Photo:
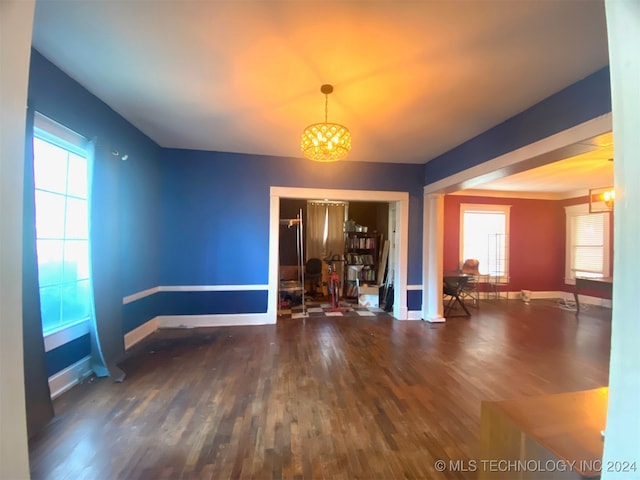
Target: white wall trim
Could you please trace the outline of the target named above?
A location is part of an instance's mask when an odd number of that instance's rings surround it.
[[[188,328],[209,327],[232,326],[257,325],[276,324],[275,319],[267,313],[257,313],[253,314],[222,314],[200,315],[163,315],[156,317],[158,324],[158,328]]]
[[[124,335],[124,346],[125,350],[127,350],[148,336],[155,332],[158,328],[158,317],[154,317],[148,321],[132,330],[128,332]]]
[[[255,284],[253,285],[189,285],[167,286],[161,286],[157,287],[160,292],[188,292],[211,291],[253,291],[268,290],[269,286],[268,284]]]
[[[477,197],[500,198],[535,199],[536,200],[551,200],[555,201],[588,196],[588,190],[580,190],[568,192],[534,192],[512,191],[486,190],[480,189],[467,189],[449,193],[447,195]]]
[[[44,335],[45,352],[50,351],[89,333],[89,325],[90,319],[85,320],[51,333]]]
[[[407,290],[421,290],[423,289],[423,285],[407,285]]]
[[[185,292],[208,291],[253,291],[268,290],[269,286],[268,284],[256,284],[252,285],[187,285],[165,286],[157,286],[123,297],[122,304],[128,304],[154,294],[160,292]]]
[[[407,319],[407,273],[408,267],[409,193],[400,191],[380,191],[302,188],[270,186],[269,252],[269,290],[267,314],[273,320],[269,323],[275,323],[277,316],[277,286],[278,278],[280,198],[298,198],[302,199],[319,198],[332,200],[357,201],[395,202],[396,208],[396,247],[394,251],[395,259],[390,263],[397,266],[395,270],[393,316],[398,319]]]
[[[123,297],[122,303],[127,304],[154,294],[159,291],[160,287],[156,286],[130,295]]]
[[[408,310],[407,320],[422,320],[422,311],[420,310],[410,310],[409,312]]]
[[[51,376],[48,380],[52,400],[56,398],[78,384],[83,379],[92,373],[91,367],[90,356],[86,356],[80,360]]]
[[[501,178],[507,174],[498,171],[539,156],[552,154],[555,150],[561,150],[612,130],[612,116],[610,112],[535,142],[514,150],[425,186],[425,194],[432,193],[446,193],[447,188],[456,186],[455,190],[473,188],[494,179]],[[563,154],[556,158],[549,158],[547,163],[565,158],[568,154]],[[585,145],[586,151],[593,146]]]
[[[612,300],[610,299],[601,298],[592,296],[579,294],[578,296],[579,298],[580,304],[587,304],[612,309]],[[568,301],[574,302],[575,300],[574,296],[572,292],[558,292],[558,298],[565,299]]]
[[[575,300],[573,292],[557,291],[530,291],[531,299],[551,299],[566,300],[573,303]],[[612,301],[608,299],[579,294],[579,299],[581,304],[586,304],[608,308],[612,308]],[[499,293],[502,296],[499,301],[507,299],[505,297],[508,292],[508,300],[521,301],[521,291],[503,291]],[[481,302],[486,300],[481,297]],[[489,302],[492,299],[488,299]]]

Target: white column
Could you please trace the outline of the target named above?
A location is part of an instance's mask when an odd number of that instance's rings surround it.
[[[443,262],[444,215],[444,196],[440,194],[426,194],[424,198],[423,239],[423,299],[422,312],[423,320],[431,322],[444,322],[442,294]]]
[[[29,478],[24,376],[22,322],[22,232],[23,178],[25,127],[29,65],[34,8],[34,0],[0,1],[0,69],[2,77],[2,85],[0,89],[0,207],[2,213],[0,221],[0,275],[2,287],[0,291],[0,322],[2,330],[0,334],[0,478],[23,479]]]
[[[609,384],[609,397],[602,474],[602,479],[621,478],[640,478],[640,414],[638,410],[640,403],[640,323],[638,315],[638,273],[640,269],[640,255],[638,249],[640,234],[640,217],[638,207],[640,203],[640,87],[640,57],[636,51],[640,42],[640,3],[636,0],[606,0],[605,5],[608,31],[612,101],[613,133],[615,145],[614,178],[616,193],[614,212],[614,268],[612,328]],[[619,470],[625,467],[635,466],[635,470]]]

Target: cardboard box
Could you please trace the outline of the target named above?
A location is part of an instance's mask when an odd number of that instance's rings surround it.
[[[379,286],[375,285],[373,286],[365,285],[360,287],[359,291],[358,304],[361,306],[379,308]]]
[[[379,286],[375,285],[361,285],[359,289],[359,293],[362,295],[374,295],[379,296]]]

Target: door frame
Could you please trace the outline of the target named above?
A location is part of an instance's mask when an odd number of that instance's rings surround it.
[[[306,199],[319,198],[335,201],[365,201],[394,203],[396,211],[396,247],[394,263],[397,267],[394,272],[394,292],[393,315],[397,320],[406,320],[408,315],[407,302],[407,288],[409,196],[409,192],[387,191],[354,190],[308,188],[270,186],[269,252],[269,270],[267,315],[275,323],[277,319],[278,293],[279,243],[279,236],[280,198]]]

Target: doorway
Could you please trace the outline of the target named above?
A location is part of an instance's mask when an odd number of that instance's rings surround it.
[[[408,216],[409,194],[405,192],[351,190],[316,189],[272,186],[270,190],[269,278],[268,315],[275,322],[277,318],[280,233],[280,202],[282,198],[293,199],[300,199],[319,198],[336,201],[385,203],[389,204],[389,209],[394,212],[395,225],[390,225],[389,230],[395,232],[395,238],[390,238],[390,243],[394,245],[393,253],[389,255],[389,264],[394,266],[392,282],[394,286],[393,315],[396,319],[407,319],[407,300],[406,296],[407,282],[408,230]]]
[[[341,280],[340,299],[348,307],[359,306],[358,277],[360,286],[367,287],[367,306],[374,308],[383,307],[391,277],[390,272],[394,271],[395,265],[387,260],[390,241],[395,233],[389,226],[392,203],[384,202],[281,198],[280,204],[279,257],[279,317],[290,312],[291,307],[296,308],[303,300],[320,302],[328,296],[328,277],[329,259],[334,259],[332,266]],[[347,249],[347,234],[353,238],[370,239],[369,250],[361,250],[360,245]],[[371,293],[376,286],[380,288],[383,302],[379,304]],[[304,297],[300,288],[302,279],[300,270],[304,270]],[[297,228],[300,215],[304,219],[302,232]],[[306,267],[311,263],[311,271]],[[395,226],[395,214],[392,221]],[[348,234],[350,227],[353,232]],[[391,311],[390,303],[387,308]]]

